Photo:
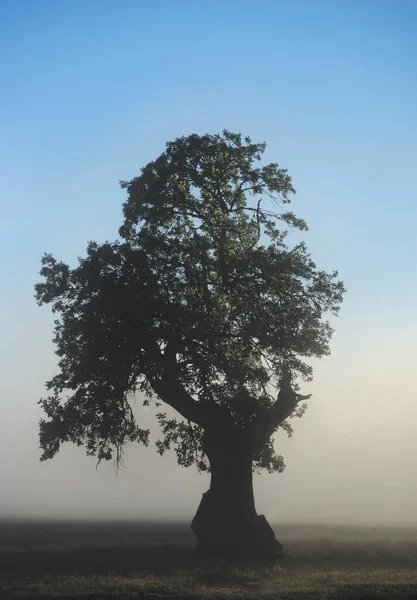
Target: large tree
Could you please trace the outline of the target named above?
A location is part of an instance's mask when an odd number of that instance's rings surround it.
[[[84,445],[88,454],[100,460],[121,460],[124,445],[132,441],[147,445],[150,432],[140,427],[140,417],[133,409],[133,400],[138,394],[144,404],[166,405],[176,411],[176,418],[161,411],[156,414],[163,436],[156,443],[159,454],[172,447],[180,464],[210,471],[211,481],[192,524],[201,551],[274,555],[281,549],[264,517],[256,514],[252,483],[253,470],[283,471],[283,458],[274,452],[272,435],[281,427],[291,436],[290,417],[303,415],[305,406],[296,381],[312,379],[311,358],[327,355],[332,331],[325,315],[338,312],[344,289],[336,274],[318,270],[302,242],[289,247],[285,241],[289,229],[307,230],[306,223],[288,211],[280,212],[280,206],[288,204],[294,191],[289,175],[275,163],[261,164],[266,145],[224,130],[220,135],[191,135],[167,144],[165,152],[142,169],[140,176],[121,184],[128,194],[123,209],[124,219],[117,242],[89,243],[86,254],[73,269],[49,255],[43,256],[41,274],[44,280],[35,287],[38,304],[50,303],[57,316],[54,339],[60,370],[46,385],[50,395],[39,401],[47,417],[40,422],[42,460],[54,457],[64,441]]]

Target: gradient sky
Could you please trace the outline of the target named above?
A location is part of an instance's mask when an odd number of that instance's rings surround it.
[[[277,435],[277,449],[284,454],[288,468],[283,475],[256,477],[257,505],[272,520],[417,524],[417,317],[417,210],[416,206],[417,130],[417,4],[414,0],[250,2],[155,1],[2,0],[0,7],[0,205],[0,328],[0,516],[52,516],[191,517],[208,482],[206,477],[175,466],[174,456],[159,457],[152,448],[127,448],[125,469],[116,477],[110,464],[99,468],[78,449],[67,446],[55,460],[40,465],[37,435],[38,400],[56,365],[52,342],[52,317],[47,307],[40,310],[32,297],[44,251],[73,264],[89,240],[114,239],[120,224],[124,195],[117,182],[137,175],[141,167],[163,151],[165,142],[183,134],[218,132],[225,127],[268,143],[267,158],[289,169],[297,190],[292,209],[311,226],[304,239],[319,267],[338,270],[348,289],[332,345],[332,356],[317,364],[315,381],[304,390],[314,394],[304,419],[296,422],[293,440]],[[153,422],[152,413],[146,412],[143,423]]]

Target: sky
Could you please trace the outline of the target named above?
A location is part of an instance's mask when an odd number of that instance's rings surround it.
[[[208,483],[207,476],[176,466],[174,455],[158,456],[153,448],[127,447],[124,468],[116,474],[109,463],[96,470],[94,460],[86,457],[82,448],[66,446],[54,460],[40,464],[37,431],[41,412],[37,402],[56,367],[52,336],[53,319],[48,307],[37,308],[32,289],[39,279],[40,259],[45,251],[72,264],[84,253],[87,241],[114,239],[121,223],[124,194],[118,183],[138,175],[140,168],[163,152],[166,141],[192,133],[216,133],[225,128],[268,143],[266,158],[289,170],[297,192],[291,209],[310,224],[304,238],[315,261],[324,270],[338,270],[348,290],[332,343],[332,355],[316,363],[314,381],[302,390],[313,394],[307,414],[295,423],[294,438],[276,435],[276,448],[288,464],[284,474],[255,476],[257,508],[273,522],[320,522],[387,525],[417,525],[417,320],[415,311],[417,288],[416,170],[417,160],[417,3],[413,0],[310,1],[210,2],[178,0],[128,1],[3,0],[0,5],[0,329],[0,518],[191,518]],[[142,426],[155,425],[151,410],[141,414]]]

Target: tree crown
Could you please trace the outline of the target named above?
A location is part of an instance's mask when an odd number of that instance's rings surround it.
[[[165,153],[142,169],[140,176],[121,184],[127,193],[119,241],[88,245],[86,255],[74,269],[46,254],[42,261],[43,282],[35,286],[38,304],[50,303],[59,317],[55,322],[55,343],[59,360],[59,373],[46,385],[51,394],[40,402],[48,418],[41,421],[40,436],[44,459],[54,456],[64,440],[85,445],[88,453],[100,459],[120,458],[124,443],[135,441],[148,444],[149,431],[139,428],[132,407],[132,395],[140,391],[146,405],[153,400],[165,402],[180,414],[180,420],[159,413],[158,417],[164,436],[156,445],[161,454],[173,444],[180,464],[207,468],[203,450],[202,433],[209,427],[231,427],[247,432],[257,441],[254,447],[254,465],[272,470],[283,469],[282,459],[274,454],[270,437],[279,425],[292,434],[286,417],[301,414],[305,408],[296,406],[293,380],[297,375],[309,381],[313,373],[307,359],[328,355],[332,330],[324,314],[337,314],[345,289],[336,274],[318,270],[302,242],[289,249],[286,240],[288,227],[306,231],[306,223],[289,211],[279,212],[279,206],[287,205],[295,191],[287,171],[275,163],[261,164],[266,145],[252,143],[250,138],[226,131],[218,135],[191,135],[167,144]]]

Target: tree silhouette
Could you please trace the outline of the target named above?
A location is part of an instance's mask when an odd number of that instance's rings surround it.
[[[144,404],[168,405],[179,414],[175,419],[160,411],[157,416],[163,434],[156,447],[160,454],[173,447],[180,465],[211,471],[211,486],[202,501],[192,524],[200,550],[212,553],[274,555],[281,549],[264,517],[256,514],[252,483],[253,470],[283,471],[283,458],[274,452],[272,436],[280,427],[292,434],[287,418],[304,414],[306,406],[295,382],[297,376],[309,382],[313,370],[306,360],[328,354],[332,330],[324,314],[337,313],[345,289],[336,274],[318,270],[302,242],[289,249],[286,240],[288,228],[307,230],[306,223],[291,212],[279,212],[279,206],[288,204],[294,191],[289,175],[275,163],[261,164],[266,146],[225,130],[219,135],[191,135],[167,144],[165,152],[142,169],[140,176],[122,184],[128,196],[123,208],[124,218],[117,242],[89,243],[86,254],[74,269],[46,254],[42,261],[43,282],[35,286],[38,305],[50,303],[57,316],[54,340],[59,358],[59,373],[46,384],[50,396],[39,401],[47,417],[39,423],[42,460],[54,457],[63,441],[85,446],[87,453],[100,460],[121,459],[124,445],[132,441],[148,445],[149,431],[141,428],[132,409],[132,397],[139,392]]]

